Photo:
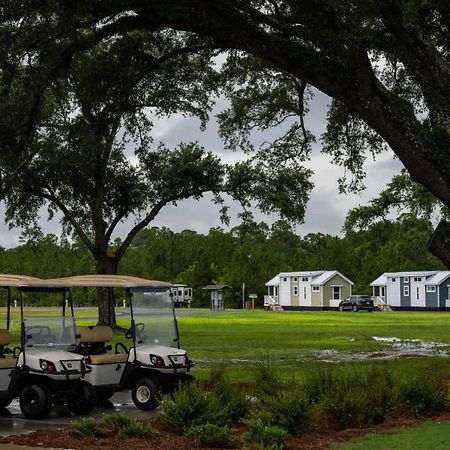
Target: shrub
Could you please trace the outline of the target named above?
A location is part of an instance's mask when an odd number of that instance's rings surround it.
[[[215,393],[222,403],[226,411],[226,415],[232,421],[237,421],[246,417],[250,409],[250,401],[244,393],[221,377],[218,381],[215,388]]]
[[[427,415],[435,413],[443,409],[445,404],[448,393],[448,389],[446,384],[441,383],[433,377],[419,376],[406,380],[402,380],[399,384],[396,399],[399,405],[405,407],[416,416]]]
[[[287,431],[277,426],[266,424],[259,418],[244,421],[248,428],[248,431],[244,433],[242,439],[245,447],[260,450],[280,450],[284,448],[284,445],[288,437]]]
[[[105,436],[108,432],[108,430],[104,428],[91,417],[86,417],[88,418],[83,418],[76,420],[72,423],[72,427],[71,434],[76,437],[80,438],[87,437],[100,437]]]
[[[142,423],[137,421],[131,421],[128,425],[122,426],[118,432],[118,436],[121,438],[142,438],[154,436],[157,432],[151,425]]]
[[[306,376],[303,382],[303,388],[306,394],[310,399],[312,403],[319,403],[324,395],[334,390],[336,383],[336,372],[333,368],[328,365],[327,366],[319,365],[318,368],[311,373]]]
[[[273,368],[270,360],[266,360],[261,362],[258,367],[256,374],[256,384],[260,393],[268,395],[272,395],[277,393],[281,388],[282,384],[281,380]]]
[[[127,427],[134,422],[137,422],[133,418],[123,413],[113,413],[111,414],[103,414],[102,418],[105,425],[107,427],[113,431],[118,431],[123,428]]]
[[[307,431],[310,426],[311,408],[311,403],[308,397],[298,384],[290,384],[289,389],[286,387],[281,391],[273,396],[265,395],[261,396],[258,403],[259,410],[258,414],[264,423],[271,425],[278,425],[287,431],[292,434],[301,434]]]
[[[178,429],[184,431],[191,427],[208,423],[219,425],[224,425],[227,421],[227,411],[220,400],[215,393],[203,390],[197,382],[181,385],[179,389],[174,393],[173,398],[166,396],[160,401],[161,412],[161,416],[164,421]]]
[[[226,447],[230,445],[231,429],[225,426],[220,426],[210,423],[206,423],[206,424],[194,426],[188,429],[185,434],[189,437],[194,439],[200,442],[203,446],[222,447]]]

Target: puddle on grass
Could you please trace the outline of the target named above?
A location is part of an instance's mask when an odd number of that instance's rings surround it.
[[[417,358],[435,356],[446,357],[450,356],[450,343],[435,342],[418,339],[403,339],[395,337],[387,337],[373,336],[371,340],[385,344],[385,348],[377,351],[341,351],[333,349],[325,349],[315,352],[299,350],[295,355],[287,356],[280,358],[288,364],[293,362],[318,361],[331,363],[357,361],[372,360],[388,360],[404,358]],[[241,364],[256,365],[261,364],[261,359],[243,359],[203,360],[196,359],[196,363],[207,366],[211,364],[219,365],[236,364]],[[350,341],[355,341],[355,338],[350,338]]]
[[[424,357],[437,356],[445,357],[449,356],[450,343],[440,343],[418,339],[402,339],[395,337],[385,337],[373,336],[372,340],[386,344],[386,348],[381,351],[359,352],[348,352],[329,349],[319,351],[315,356],[314,360],[325,362],[358,361],[370,359],[373,360],[384,360],[404,358]]]

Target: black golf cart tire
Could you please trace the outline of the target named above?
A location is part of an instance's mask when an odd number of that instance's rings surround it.
[[[7,398],[3,399],[0,399],[0,409],[7,408],[5,407],[9,406],[12,401],[12,398],[9,399]]]
[[[147,411],[153,410],[157,408],[159,403],[158,399],[161,388],[159,382],[153,378],[145,377],[140,379],[135,382],[132,388],[132,399],[135,406],[142,410]],[[143,394],[145,398],[145,394],[147,393],[148,397],[144,402],[143,398]]]
[[[49,414],[52,404],[50,390],[45,385],[39,384],[31,384],[24,387],[21,392],[19,398],[19,405],[22,412],[27,419],[38,419],[43,418]]]
[[[111,390],[112,391],[105,390],[101,390],[103,391],[98,391],[96,392],[97,398],[97,403],[100,404],[107,402],[115,393],[117,391]]]
[[[77,415],[84,415],[90,413],[97,404],[97,393],[94,387],[90,384],[86,382],[81,382],[75,394],[69,397],[66,403],[69,410],[73,413]]]

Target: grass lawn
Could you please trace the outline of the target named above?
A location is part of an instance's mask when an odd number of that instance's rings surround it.
[[[332,450],[403,450],[407,449],[416,450],[448,450],[450,447],[450,423],[446,422],[439,423],[437,422],[432,422],[417,426],[405,428],[391,432],[388,434],[374,434],[361,438],[354,439],[345,443],[337,444],[331,447]]]
[[[286,377],[299,376],[305,371],[315,369],[318,360],[327,358],[327,352],[332,352],[335,360],[345,364],[388,364],[393,367],[408,371],[431,367],[435,370],[448,372],[450,368],[447,363],[448,359],[440,357],[420,358],[402,358],[391,361],[382,361],[370,357],[390,349],[390,344],[374,341],[373,336],[389,337],[393,336],[402,339],[420,339],[444,344],[441,350],[450,350],[450,314],[442,312],[436,313],[425,312],[355,313],[323,312],[269,312],[263,311],[247,312],[238,311],[223,313],[210,313],[178,317],[181,347],[187,349],[192,359],[197,363],[193,374],[200,378],[208,378],[211,370],[226,370],[232,379],[247,382],[252,381],[260,363],[268,361]],[[95,324],[97,313],[95,308],[76,309],[77,324]],[[29,310],[30,315],[55,315],[61,311],[54,308],[34,308]],[[18,343],[19,319],[19,309],[14,309],[12,316],[12,328]],[[121,332],[116,332],[114,340],[130,345]],[[129,328],[129,321],[118,321],[125,328]],[[3,307],[0,311],[0,320],[6,317]]]

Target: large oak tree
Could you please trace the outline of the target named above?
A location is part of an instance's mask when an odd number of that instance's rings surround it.
[[[252,55],[277,71],[293,77],[302,89],[309,84],[333,98],[326,137],[327,148],[335,155],[337,161],[356,171],[361,169],[364,156],[380,138],[389,146],[402,162],[413,180],[422,184],[446,206],[450,207],[450,103],[448,99],[450,84],[449,36],[450,4],[442,0],[251,0],[164,0],[130,0],[118,2],[104,1],[92,2],[5,2],[3,9],[3,37],[11,27],[22,38],[13,40],[13,48],[25,48],[32,53],[27,74],[40,66],[45,67],[33,92],[34,102],[26,109],[28,117],[35,118],[40,104],[38,94],[70,64],[71,56],[95,43],[132,29],[149,30],[174,29],[196,33],[201,41],[214,47]],[[441,245],[435,245],[434,251],[450,268],[450,258]],[[445,242],[450,232],[450,224],[442,221],[440,238]],[[5,94],[16,93],[7,77]],[[25,127],[23,136],[28,137],[30,128]],[[9,44],[7,39],[2,39],[2,46]],[[8,74],[15,72],[7,64]]]

